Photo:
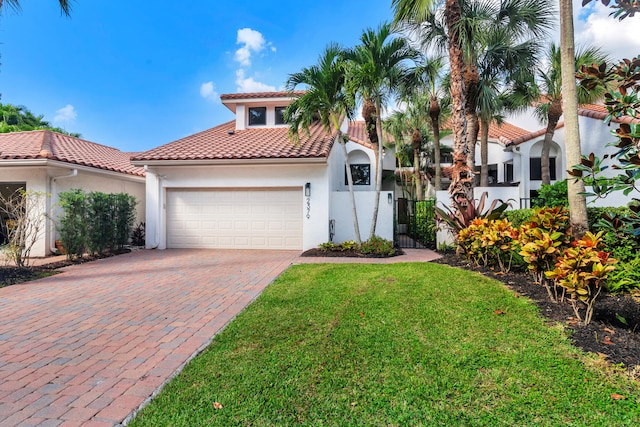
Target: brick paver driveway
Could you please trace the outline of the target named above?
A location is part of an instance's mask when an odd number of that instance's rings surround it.
[[[64,273],[34,282],[0,289],[0,426],[31,425],[62,425],[109,426],[121,423],[149,398],[218,332],[299,256],[299,252],[279,251],[147,250],[67,268]]]

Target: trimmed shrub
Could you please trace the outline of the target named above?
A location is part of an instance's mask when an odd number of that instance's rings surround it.
[[[87,210],[88,203],[86,194],[81,189],[74,189],[67,192],[63,192],[59,194],[59,202],[65,214],[59,219],[59,223],[57,228],[60,235],[60,239],[68,258],[71,259],[82,256],[86,251],[88,244],[88,230],[89,218]]]
[[[396,252],[393,241],[389,241],[377,236],[373,236],[368,240],[362,243],[360,250],[363,254],[380,256],[383,257],[393,256]]]
[[[538,196],[531,201],[532,207],[549,207],[568,206],[568,198],[567,179],[547,185],[544,183],[538,191]]]
[[[78,188],[70,191],[59,194],[60,204],[64,212],[59,221],[57,229],[60,234],[61,242],[69,258],[81,256],[87,251],[91,254],[99,253],[107,249],[120,249],[129,243],[135,219],[135,208],[137,203],[135,197],[124,193],[118,194],[108,194],[97,192],[87,194]]]

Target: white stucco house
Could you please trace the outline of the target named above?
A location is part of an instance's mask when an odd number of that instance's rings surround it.
[[[502,125],[495,124],[490,125],[488,150],[490,187],[475,189],[477,196],[485,191],[489,191],[489,199],[515,200],[514,208],[529,206],[529,200],[536,195],[542,184],[540,159],[545,132],[545,128],[537,121],[531,109],[521,113],[508,116]],[[612,126],[606,125],[604,121],[607,115],[607,109],[602,105],[589,104],[580,106],[578,111],[582,154],[586,155],[592,152],[601,157],[605,154],[613,155],[617,149],[606,145],[616,140],[611,131],[617,128],[616,123],[640,123],[639,119],[624,117],[612,120]],[[567,165],[566,159],[564,122],[560,121],[555,131],[550,150],[551,183],[567,178],[566,170],[572,165]],[[590,206],[615,206],[626,205],[631,197],[640,197],[637,193],[628,197],[619,192],[611,195],[604,199],[590,201]],[[481,161],[480,156],[480,146],[478,141],[476,148],[476,170],[479,174]],[[447,202],[446,191],[438,195],[438,201]],[[452,145],[452,136],[443,137],[443,144]],[[616,173],[613,169],[608,173]]]
[[[43,212],[50,214],[52,219],[41,219],[44,223],[39,237],[30,254],[34,257],[42,257],[51,253],[55,248],[54,243],[56,238],[55,219],[60,212],[56,207],[59,193],[73,189],[81,189],[87,192],[96,191],[107,193],[127,193],[137,198],[137,222],[145,220],[145,174],[143,168],[131,165],[130,159],[131,153],[125,153],[113,148],[50,131],[35,131],[0,134],[0,191],[6,196],[18,189],[45,193]]]
[[[306,250],[328,241],[340,242],[354,238],[353,224],[347,188],[343,155],[334,131],[330,136],[320,125],[312,126],[309,136],[301,132],[301,141],[296,145],[288,138],[288,128],[283,119],[284,108],[294,100],[291,94],[282,92],[222,94],[221,102],[235,114],[234,120],[134,156],[132,163],[146,170],[146,212],[147,248],[209,248]],[[372,217],[376,170],[374,152],[366,140],[363,123],[344,122],[342,130],[350,135],[347,150],[356,184],[355,189],[362,238],[367,239]],[[382,191],[376,235],[393,240],[393,182]],[[391,174],[395,168],[394,153],[385,153],[383,170]]]

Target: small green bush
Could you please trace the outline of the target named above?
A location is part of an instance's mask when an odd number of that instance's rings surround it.
[[[519,209],[515,210],[508,210],[503,213],[502,217],[506,219],[511,223],[514,228],[519,228],[523,224],[530,220],[534,213],[534,209]]]
[[[87,195],[81,189],[74,189],[67,192],[63,192],[59,194],[59,202],[65,214],[60,218],[59,223],[57,228],[60,235],[60,239],[68,258],[71,259],[82,256],[87,248],[88,244],[88,231],[89,217],[87,211]]]
[[[390,256],[395,255],[396,251],[394,247],[394,243],[377,236],[373,236],[368,240],[362,243],[360,250],[363,254],[381,256]]]
[[[117,194],[108,194],[97,192],[86,194],[83,190],[75,189],[59,194],[60,204],[63,210],[63,214],[60,218],[57,228],[60,235],[61,242],[69,258],[81,257],[87,250],[90,254],[99,253],[107,249],[120,249],[129,243],[136,213],[135,209],[137,202],[134,197],[125,193]]]
[[[635,257],[624,262],[619,262],[616,266],[615,270],[609,274],[607,281],[607,287],[610,292],[617,293],[629,292],[640,288],[640,254],[636,253]]]
[[[532,207],[547,207],[568,206],[568,194],[567,183],[566,179],[549,185],[542,185],[538,192],[538,198],[532,199],[531,203]]]
[[[435,199],[429,199],[415,202],[415,210],[416,208],[415,218],[416,236],[421,243],[427,246],[435,247],[436,237],[436,232],[437,228],[435,210]]]
[[[346,251],[353,250],[357,250],[359,249],[359,245],[353,240],[350,240],[343,242],[339,245],[341,246],[343,250],[348,250]]]

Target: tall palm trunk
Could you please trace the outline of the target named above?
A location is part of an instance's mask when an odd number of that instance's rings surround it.
[[[541,176],[542,184],[549,185],[551,181],[550,166],[550,154],[551,142],[554,136],[558,122],[563,113],[562,106],[562,98],[553,101],[550,105],[547,120],[547,126],[541,154]]]
[[[338,129],[338,133],[337,137],[343,153],[346,172],[348,188],[349,192],[354,230],[357,244],[359,245],[362,243],[357,213],[355,197],[353,185],[353,180],[351,170],[351,166],[349,162],[348,154],[345,137],[338,124],[336,127]],[[333,119],[334,123],[338,123],[338,121]]]
[[[490,123],[488,119],[482,118],[480,126],[480,138],[481,164],[480,187],[486,187],[489,185],[488,178],[488,136]]]
[[[567,167],[572,168],[580,163],[581,157],[580,137],[579,133],[577,89],[575,75],[575,51],[573,17],[572,0],[560,0],[560,29],[561,69],[565,118],[565,142],[567,157]],[[588,229],[585,195],[580,195],[584,190],[584,182],[580,180],[568,179],[568,196],[570,211],[570,217],[573,238],[581,238]]]
[[[441,110],[437,97],[432,96],[430,100],[430,105],[429,112],[431,120],[434,143],[435,183],[435,187],[436,191],[441,190],[441,164],[440,139],[439,118]]]
[[[422,135],[419,129],[415,128],[412,134],[413,162],[414,173],[414,177],[416,193],[415,200],[424,200],[423,189],[423,185],[420,170],[420,155],[422,143]]]
[[[369,98],[365,98],[362,109],[362,115],[365,122],[365,126],[370,143],[376,146],[378,142],[377,127],[376,117],[377,115],[376,106],[373,101]]]
[[[382,183],[383,153],[383,140],[381,116],[381,109],[382,109],[380,96],[375,98],[376,116],[377,143],[376,162],[377,163],[376,170],[376,185],[374,205],[372,223],[371,222],[370,238],[374,236],[376,230],[379,207],[381,189]]]
[[[449,189],[452,199],[465,206],[473,197],[472,175],[467,163],[468,148],[466,143],[465,112],[465,89],[463,77],[464,64],[463,53],[461,47],[461,42],[457,26],[461,19],[461,10],[459,0],[446,0],[445,7],[445,17],[447,29],[449,36],[448,42],[451,82],[452,110],[451,123],[454,141],[453,146],[454,153],[451,183]]]
[[[479,131],[479,120],[476,112],[477,108],[478,87],[480,78],[478,68],[472,63],[465,66],[464,77],[464,82],[466,86],[466,102],[465,106],[466,126],[466,143],[468,148],[467,161],[469,168],[473,173],[475,170],[475,161],[476,143]]]

